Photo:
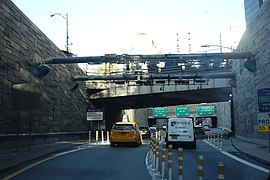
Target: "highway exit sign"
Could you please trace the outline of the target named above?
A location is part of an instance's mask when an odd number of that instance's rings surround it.
[[[166,117],[167,115],[167,111],[166,107],[158,107],[153,109],[153,113],[154,117]]]
[[[196,111],[197,115],[215,115],[216,114],[215,109],[215,107],[213,106],[198,106],[197,108],[196,106]]]
[[[258,100],[259,111],[262,112],[270,112],[270,88],[266,88],[262,89],[259,89],[257,90]]]
[[[188,107],[176,107],[175,112],[177,117],[178,116],[189,116],[189,112],[190,112]]]

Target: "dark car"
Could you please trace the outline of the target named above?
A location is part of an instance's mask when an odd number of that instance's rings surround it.
[[[148,127],[141,127],[139,128],[140,130],[143,138],[144,137],[148,137],[148,139],[151,135],[150,128]]]

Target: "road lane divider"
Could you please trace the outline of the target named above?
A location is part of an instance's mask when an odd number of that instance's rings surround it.
[[[223,135],[219,134],[215,134],[216,133],[212,134],[208,134],[208,136],[207,141],[217,147],[222,148],[223,144]]]
[[[102,129],[101,134],[101,141],[103,145],[104,143],[104,131]]]
[[[224,180],[224,176],[225,170],[224,163],[222,162],[218,162],[218,180]]]
[[[172,180],[173,176],[172,167],[172,154],[173,148],[172,150],[172,145],[169,145],[168,154],[168,179],[171,180]]]
[[[159,141],[156,141],[156,155],[155,158],[156,156],[155,163],[156,161],[155,165],[155,168],[158,173],[159,169]]]
[[[164,142],[162,148],[162,157],[161,172],[161,176],[163,180],[165,176],[165,170],[166,156],[166,154],[167,150],[166,145],[167,147],[166,142]]]
[[[178,178],[179,180],[183,180],[183,148],[178,148]]]
[[[199,154],[197,163],[198,165],[198,171],[197,169],[198,180],[202,180],[203,178],[203,168],[204,158],[201,154],[200,156]]]
[[[107,140],[108,145],[110,143],[109,138],[109,131],[107,131],[107,139],[106,137]]]
[[[233,155],[234,154],[232,154],[221,149],[216,146],[215,146],[209,142],[205,140],[202,141],[213,147],[219,150],[220,152],[221,153],[241,163],[256,169],[266,173],[270,173],[270,170],[269,170],[265,168],[249,162],[238,157]]]
[[[91,131],[90,130],[88,136],[89,146],[91,143]]]

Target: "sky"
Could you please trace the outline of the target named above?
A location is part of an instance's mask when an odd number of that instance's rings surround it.
[[[75,0],[12,0],[45,35],[61,49],[65,50],[66,40],[66,20],[58,14],[51,18],[50,15],[56,13],[64,14],[68,13],[68,17],[69,47],[69,51],[79,56],[96,56],[108,54],[141,54],[196,53],[221,51],[217,46],[206,48],[200,46],[205,44],[214,45],[221,45],[227,47],[236,47],[245,29],[244,0]],[[223,48],[223,51],[231,51],[227,48]]]

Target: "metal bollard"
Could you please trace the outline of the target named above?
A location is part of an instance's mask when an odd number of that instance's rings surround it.
[[[156,164],[156,162],[155,164],[156,156],[156,141],[157,140],[153,139],[153,158],[152,159],[153,163],[152,161],[153,167],[154,169]]]
[[[162,156],[162,164],[161,173],[162,179],[164,179],[165,173],[165,169],[166,155],[166,142],[163,143]]]
[[[171,180],[172,180],[172,145],[169,145],[168,154],[168,179]]]
[[[183,180],[183,148],[178,148],[178,178],[179,180]]]
[[[204,157],[201,155],[199,155],[198,160],[198,169],[197,173],[198,177],[198,180],[202,180],[203,178],[203,165]]]
[[[154,141],[152,137],[151,139],[150,144],[150,152],[151,162],[153,162],[154,154],[154,144],[153,146]]]
[[[220,148],[222,148],[223,142],[223,135],[221,135],[220,142]]]
[[[150,138],[150,142],[149,149],[150,157],[152,157],[152,150],[153,152],[152,143],[152,138]]]
[[[224,180],[225,167],[224,166],[223,162],[218,162],[218,180]]]
[[[217,145],[215,146],[219,147],[220,145],[220,134],[218,134],[217,143]]]
[[[96,145],[98,145],[98,137],[99,133],[100,132],[96,131]]]
[[[101,134],[102,144],[104,144],[104,131],[102,129]]]
[[[159,141],[156,141],[156,156],[155,163],[156,161],[155,167],[156,171],[158,171],[159,165]]]
[[[107,131],[107,137],[106,140],[107,138],[107,143],[109,143],[109,131]]]
[[[91,142],[91,132],[90,130],[88,135],[89,141],[89,145]]]

